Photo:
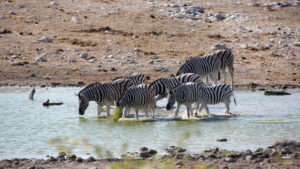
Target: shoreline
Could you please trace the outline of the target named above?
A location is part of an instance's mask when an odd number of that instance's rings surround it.
[[[141,147],[138,152],[132,152],[122,155],[121,158],[112,158],[110,157],[101,159],[97,159],[91,156],[85,159],[78,157],[74,154],[67,155],[66,153],[62,152],[55,157],[51,156],[47,159],[24,158],[0,159],[0,168],[28,168],[32,169],[37,168],[96,168],[126,168],[129,166],[135,168],[163,168],[167,166],[170,168],[196,168],[200,166],[207,168],[220,168],[224,169],[233,168],[278,168],[282,167],[291,169],[300,167],[300,142],[288,140],[283,141],[279,141],[272,145],[265,148],[259,148],[254,151],[249,150],[243,151],[230,151],[217,148],[205,150],[198,154],[191,154],[181,147],[172,146],[165,148],[165,154],[161,155],[158,155],[156,150],[149,149],[146,147]]]

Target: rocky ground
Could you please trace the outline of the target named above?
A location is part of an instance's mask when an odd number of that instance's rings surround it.
[[[175,73],[188,56],[212,53],[219,49],[229,48],[233,50],[235,58],[235,80],[237,87],[268,87],[289,88],[300,87],[300,10],[299,1],[293,0],[276,3],[281,1],[271,1],[249,0],[245,2],[220,0],[206,1],[193,0],[188,2],[177,0],[65,0],[50,1],[30,0],[25,1],[9,0],[0,0],[0,85],[78,86],[97,81],[104,82],[109,81],[118,76],[126,75],[132,72],[140,72],[150,76],[152,80]]]
[[[157,155],[155,150],[150,150],[144,146],[140,148],[139,152],[129,153],[125,154],[120,158],[109,158],[101,160],[97,160],[93,157],[83,159],[74,155],[66,155],[65,153],[61,153],[56,157],[50,157],[46,160],[40,159],[16,159],[0,160],[0,168],[33,169],[64,168],[81,169],[85,168],[89,169],[112,168],[118,169],[121,168],[126,168],[130,169],[135,168],[190,168],[188,169],[199,168],[208,169],[213,168],[230,169],[236,168],[259,169],[268,168],[266,169],[283,168],[295,169],[300,167],[300,142],[292,141],[281,141],[264,149],[260,148],[255,151],[248,150],[243,152],[236,152],[216,149],[211,149],[199,154],[190,154],[183,148],[172,146],[166,149],[166,155]]]

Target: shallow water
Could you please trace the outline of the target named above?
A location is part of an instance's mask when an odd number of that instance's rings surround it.
[[[205,149],[217,147],[230,150],[237,150],[254,149],[271,145],[277,140],[288,139],[300,140],[300,91],[292,91],[292,95],[288,96],[264,96],[263,92],[237,91],[235,93],[238,105],[231,104],[232,113],[233,112],[241,115],[228,118],[216,118],[208,120],[194,121],[171,121],[141,122],[116,122],[103,118],[98,119],[96,116],[96,106],[94,103],[89,106],[84,116],[79,118],[78,111],[78,103],[77,98],[74,94],[79,92],[80,88],[37,88],[34,101],[26,99],[31,88],[21,87],[1,87],[0,90],[0,159],[16,157],[39,158],[44,158],[48,155],[56,155],[59,147],[59,144],[51,144],[50,140],[57,138],[66,138],[63,144],[66,147],[71,147],[74,153],[78,154],[83,157],[87,157],[90,154],[95,155],[94,150],[95,145],[112,152],[114,156],[118,156],[126,151],[137,151],[141,146],[145,146],[158,150],[161,154],[166,146],[175,145],[179,144],[187,148],[189,152],[198,153]],[[222,114],[224,110],[224,104],[209,105],[211,113],[216,114]],[[52,102],[61,101],[65,103],[60,106],[43,107],[42,103],[48,99]],[[173,115],[173,110],[169,112],[159,110],[161,116],[166,116]],[[227,138],[228,142],[221,143],[216,140],[222,138]],[[163,106],[166,100],[162,100],[156,105]],[[185,112],[183,105],[181,113]],[[101,114],[106,116],[106,111]]]

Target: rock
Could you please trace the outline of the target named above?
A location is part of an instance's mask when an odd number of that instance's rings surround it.
[[[12,62],[11,65],[14,66],[24,66],[24,62]]]
[[[300,41],[297,41],[292,44],[295,46],[300,47]]]
[[[148,158],[152,156],[150,154],[149,151],[142,151],[144,152],[140,152],[139,156],[142,158]]]
[[[152,155],[157,154],[157,151],[152,149],[150,149],[149,151],[149,155],[150,154]]]
[[[8,14],[12,15],[16,15],[16,12],[12,11],[9,11]]]
[[[156,60],[156,59],[160,59],[160,56],[154,55],[155,56],[151,56],[151,59]]]
[[[278,95],[276,96],[283,95],[290,95],[292,94],[284,91],[266,91],[265,90],[264,95],[268,96],[273,95]]]
[[[187,11],[189,13],[193,14],[204,13],[204,8],[199,6],[192,6],[188,8]]]
[[[175,164],[176,166],[180,166],[180,167],[184,165],[185,164],[181,161],[177,161]]]
[[[75,154],[71,154],[73,155],[69,155],[68,154],[67,159],[71,161],[75,161],[77,157],[76,156]]]
[[[39,39],[40,42],[51,43],[53,43],[52,39],[51,39],[47,37],[41,37],[43,38]]]
[[[140,37],[137,35],[133,35],[132,37],[137,39],[138,38]]]
[[[281,154],[286,155],[286,154],[290,154],[293,153],[289,150],[290,149],[286,147],[281,150]]]
[[[118,70],[114,67],[112,67],[110,71],[116,71]]]
[[[243,158],[247,161],[251,161],[255,158],[251,155],[248,155]]]
[[[227,162],[236,162],[237,160],[237,159],[229,157],[227,157],[222,161]]]
[[[218,43],[214,44],[211,48],[211,49],[216,50],[228,49],[228,48],[225,44],[221,43]]]
[[[45,59],[46,54],[42,54],[34,59],[36,60],[34,61],[39,62],[47,62],[47,59]]]
[[[179,153],[175,155],[175,159],[183,159],[185,155],[184,153]]]
[[[178,4],[173,4],[175,3],[167,5],[173,8],[178,8],[182,7]]]
[[[234,158],[238,158],[242,157],[242,153],[233,153],[228,155],[227,156],[227,157]]]
[[[92,156],[89,157],[89,159],[88,157],[86,161],[89,162],[95,162],[97,160]]]
[[[139,151],[141,152],[146,151],[148,151],[148,148],[146,147],[140,147]]]
[[[56,161],[58,160],[54,157],[52,156],[51,155],[49,159],[46,160],[50,162]]]
[[[213,13],[208,13],[209,18],[208,16],[208,18],[209,20],[215,22],[213,21],[218,21],[226,19],[225,18],[225,17],[219,13],[215,13],[211,12]]]
[[[53,87],[60,85],[62,83],[56,82],[52,82],[51,85]]]
[[[161,68],[154,68],[154,71],[157,72],[169,72],[169,70],[168,69],[164,67],[159,67]]]
[[[225,21],[233,20],[237,19],[241,17],[247,17],[247,15],[239,13],[235,13],[231,15],[226,18]]]
[[[59,5],[58,2],[56,2],[52,1],[51,3],[50,1],[50,5],[54,6],[58,6]]]
[[[243,155],[245,156],[249,156],[253,154],[251,150],[250,151],[249,149],[245,151]]]
[[[274,51],[273,51],[269,53],[270,56],[275,57],[282,57],[284,55],[279,54]]]
[[[75,161],[80,163],[84,161],[83,160],[81,157],[77,157]]]
[[[69,58],[68,60],[68,64],[69,63],[73,64],[77,62],[77,60],[72,58]]]
[[[223,139],[219,139],[216,141],[221,142],[225,142],[229,141],[225,138],[221,138]]]
[[[80,21],[81,20],[77,17],[72,17],[71,20],[72,23],[78,24]]]
[[[12,33],[12,31],[7,29],[1,29],[0,32],[0,34],[7,34]]]
[[[79,56],[81,57],[79,58],[88,59],[90,58],[89,54],[84,52],[83,54],[82,52]]]
[[[152,64],[150,65],[154,64],[154,61],[153,60],[148,62],[150,63],[148,64]]]
[[[59,154],[57,157],[58,162],[59,161],[63,161],[66,160],[65,157],[65,155],[63,154]]]
[[[208,159],[216,159],[217,157],[217,156],[213,154],[209,154],[211,155],[207,156]]]

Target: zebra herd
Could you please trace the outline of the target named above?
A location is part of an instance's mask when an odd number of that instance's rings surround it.
[[[95,101],[97,104],[98,116],[100,116],[102,106],[106,105],[107,111],[107,116],[110,116],[110,106],[115,105],[122,109],[122,118],[125,118],[129,113],[132,108],[135,110],[135,117],[138,121],[138,111],[141,109],[145,111],[147,118],[148,116],[147,110],[151,110],[153,119],[155,113],[156,101],[168,97],[168,102],[165,109],[170,110],[177,101],[177,108],[175,112],[175,117],[178,116],[179,109],[182,104],[186,106],[187,110],[187,117],[196,116],[199,109],[199,114],[204,108],[209,115],[209,110],[206,104],[216,104],[221,102],[225,102],[226,108],[225,113],[229,113],[230,109],[231,96],[235,97],[233,93],[234,84],[233,80],[234,74],[234,69],[233,65],[234,59],[232,52],[228,49],[212,54],[203,56],[199,56],[188,59],[179,69],[175,76],[157,79],[151,83],[148,83],[149,78],[140,73],[134,73],[131,75],[120,77],[111,82],[103,83],[93,83],[87,86],[79,92],[78,96],[79,100],[79,114],[84,116],[84,113],[89,104],[89,101]],[[217,81],[220,77],[220,72],[223,72],[224,78],[224,84],[226,81],[226,70],[227,68],[231,76],[231,85],[223,84],[217,85]],[[195,103],[197,112],[193,113],[191,105]],[[208,78],[210,78],[214,86],[208,86]],[[206,78],[206,84],[200,79],[205,76]],[[236,105],[235,98],[234,101]]]

